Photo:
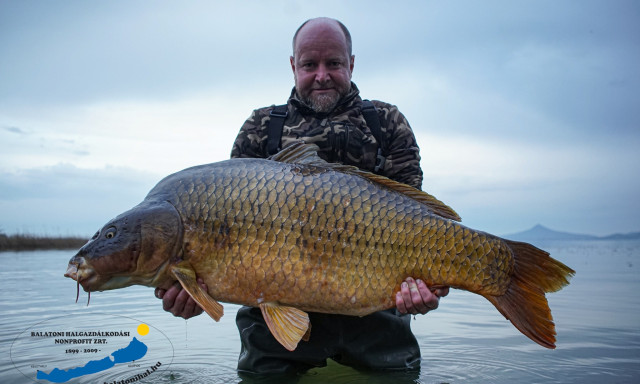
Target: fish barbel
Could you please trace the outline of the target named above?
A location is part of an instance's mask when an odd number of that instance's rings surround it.
[[[460,225],[458,214],[433,196],[403,184],[349,166],[326,163],[318,157],[315,146],[298,143],[267,159],[235,159],[189,168],[171,175],[160,181],[140,204],[110,221],[70,260],[66,276],[74,279],[88,292],[115,289],[136,284],[167,289],[177,280],[201,307],[217,322],[224,312],[220,301],[259,307],[274,337],[289,350],[294,350],[301,339],[309,336],[310,326],[307,311],[362,316],[395,306],[395,294],[406,277],[420,278],[428,285],[444,285],[473,292],[486,298],[524,334],[544,347],[555,348],[555,328],[545,295],[566,286],[574,271],[532,245],[507,240]],[[195,282],[201,277],[209,288],[205,291]]]

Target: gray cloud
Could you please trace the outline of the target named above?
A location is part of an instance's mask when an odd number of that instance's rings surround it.
[[[6,172],[0,173],[0,213],[0,228],[10,233],[18,231],[54,233],[66,232],[89,235],[108,220],[142,201],[148,192],[162,177],[126,168],[81,169],[71,165],[60,164],[55,166],[20,170],[12,173]]]
[[[158,176],[123,167],[108,167],[104,169],[84,169],[68,164],[60,164],[52,166],[26,169],[21,169],[14,172],[0,172],[0,188],[3,192],[3,199],[10,200],[48,198],[52,196],[106,196],[121,197],[128,196],[131,190],[137,191],[141,188],[151,189],[150,181],[160,181]]]
[[[86,3],[70,1],[56,6],[44,3],[38,5],[19,3],[1,4],[3,33],[0,55],[11,60],[0,61],[0,73],[4,83],[0,90],[0,100],[28,100],[51,103],[58,103],[120,98],[171,98],[185,93],[240,80],[242,76],[228,76],[230,71],[253,71],[257,67],[272,75],[281,70],[287,72],[288,44],[283,44],[282,49],[255,42],[263,39],[259,30],[270,28],[270,34],[276,34],[277,27],[289,34],[292,27],[286,28],[286,23],[274,23],[259,12],[248,12],[242,7],[229,6],[218,2],[199,2],[184,4],[158,2],[150,13],[148,4],[132,2]],[[281,54],[283,66],[268,68],[270,61],[266,59],[275,53]],[[260,9],[267,6],[256,4]]]
[[[526,105],[563,122],[577,133],[635,135],[640,109],[635,92],[640,86],[640,28],[638,6],[632,1],[584,1],[579,4],[552,1],[507,3],[502,1],[447,3],[418,1],[376,12],[356,4],[333,3],[336,16],[344,20],[352,30],[357,60],[356,77],[365,77],[372,71],[426,67],[421,75],[427,78],[432,74],[445,76],[456,86],[474,93],[490,91],[513,103]],[[153,12],[148,12],[147,4],[130,2],[86,3],[72,1],[54,5],[17,2],[3,3],[0,56],[11,59],[0,62],[3,84],[0,88],[0,100],[11,103],[27,100],[31,102],[57,103],[126,98],[174,98],[187,93],[232,85],[245,88],[261,84],[264,80],[251,74],[259,73],[290,83],[291,77],[287,62],[291,35],[299,23],[323,8],[303,7],[295,1],[271,4],[251,3],[256,11],[247,13],[244,7],[214,2],[195,2],[177,5],[171,2],[156,2]],[[493,126],[488,133],[518,130],[520,126]],[[279,8],[285,12],[273,12],[266,18],[263,12]]]
[[[26,135],[29,133],[24,130],[18,127],[14,126],[3,126],[2,128],[3,130],[14,134],[22,135]]]
[[[611,134],[635,136],[640,115],[640,105],[635,94],[640,85],[640,72],[634,69],[640,67],[640,12],[636,2],[628,1],[612,3],[604,1],[564,2],[502,2],[489,1],[442,4],[426,3],[415,12],[395,15],[404,22],[387,24],[375,37],[361,35],[358,43],[360,62],[373,63],[374,67],[389,68],[411,65],[424,67],[419,77],[442,76],[457,87],[468,90],[472,95],[489,92],[515,104],[524,105],[565,124],[565,129],[582,135],[585,131],[602,136]],[[497,125],[487,130],[489,134],[517,130],[518,126]],[[476,126],[469,124],[458,129],[474,130]],[[385,55],[380,54],[380,46],[385,47]],[[459,103],[461,107],[468,105],[468,100]]]

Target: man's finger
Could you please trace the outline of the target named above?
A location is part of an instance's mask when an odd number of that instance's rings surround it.
[[[173,307],[171,308],[171,312],[177,317],[182,317],[184,318],[186,306],[187,306],[190,298],[190,296],[186,290],[182,289],[176,297]]]
[[[154,295],[155,293],[156,298],[161,299],[163,298],[165,293],[167,291],[161,288],[157,287],[155,289]]]
[[[181,314],[181,317],[188,318],[188,317],[192,317],[196,311],[196,307],[197,305],[193,299],[189,298],[188,298],[185,303],[184,308]]]
[[[413,281],[415,286],[414,290],[418,293],[412,295],[413,303],[418,313],[424,314],[428,312],[429,310],[434,309],[434,305],[437,307],[437,297],[434,296],[429,289],[429,288],[422,280]],[[436,301],[434,304],[434,299]]]
[[[178,286],[174,285],[168,289],[165,293],[162,299],[163,307],[164,311],[172,312],[172,311],[176,298],[181,291],[182,290],[181,286]]]
[[[412,300],[412,293],[408,282],[404,281],[401,285],[401,294],[404,305],[406,309],[407,313],[415,314],[417,313]]]
[[[412,278],[407,278],[406,283],[407,283],[410,295],[409,302],[405,303],[410,313],[415,314],[419,313],[424,314],[429,310],[425,305],[424,301],[432,296],[426,285],[422,284],[422,287],[418,287],[417,282]]]
[[[404,314],[408,313],[406,306],[402,296],[402,294],[400,291],[396,293],[396,307],[399,312]]]
[[[443,288],[439,288],[434,291],[434,294],[438,296],[439,297],[444,297],[448,295],[449,293],[449,287],[445,287]]]

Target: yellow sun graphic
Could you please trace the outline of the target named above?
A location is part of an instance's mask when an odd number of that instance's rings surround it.
[[[148,334],[149,332],[149,327],[147,324],[141,323],[137,328],[137,332],[142,336],[144,336]]]

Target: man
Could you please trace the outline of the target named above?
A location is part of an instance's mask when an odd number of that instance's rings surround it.
[[[293,36],[293,55],[290,59],[295,85],[288,103],[277,146],[281,149],[299,140],[318,145],[320,157],[327,161],[354,165],[366,170],[379,173],[392,179],[420,188],[422,181],[419,152],[414,135],[405,118],[392,104],[374,101],[383,137],[379,143],[363,115],[362,109],[363,103],[357,87],[351,80],[354,64],[350,34],[344,25],[335,19],[317,18],[305,22]],[[410,329],[410,314],[424,314],[438,307],[439,297],[448,295],[448,287],[431,290],[422,281],[408,277],[396,295],[396,309],[379,312],[363,317],[310,313],[311,328],[310,341],[301,341],[294,352],[287,351],[271,335],[258,308],[244,307],[239,310],[236,321],[239,329],[242,345],[238,366],[239,372],[258,373],[294,373],[325,365],[327,357],[359,369],[417,369],[420,363],[420,349]],[[272,107],[255,110],[242,127],[232,148],[232,157],[266,157],[270,156],[269,135]],[[203,312],[178,285],[166,291],[156,289],[156,296],[163,299],[164,309],[187,319]],[[384,165],[377,157],[379,146],[386,147]]]

